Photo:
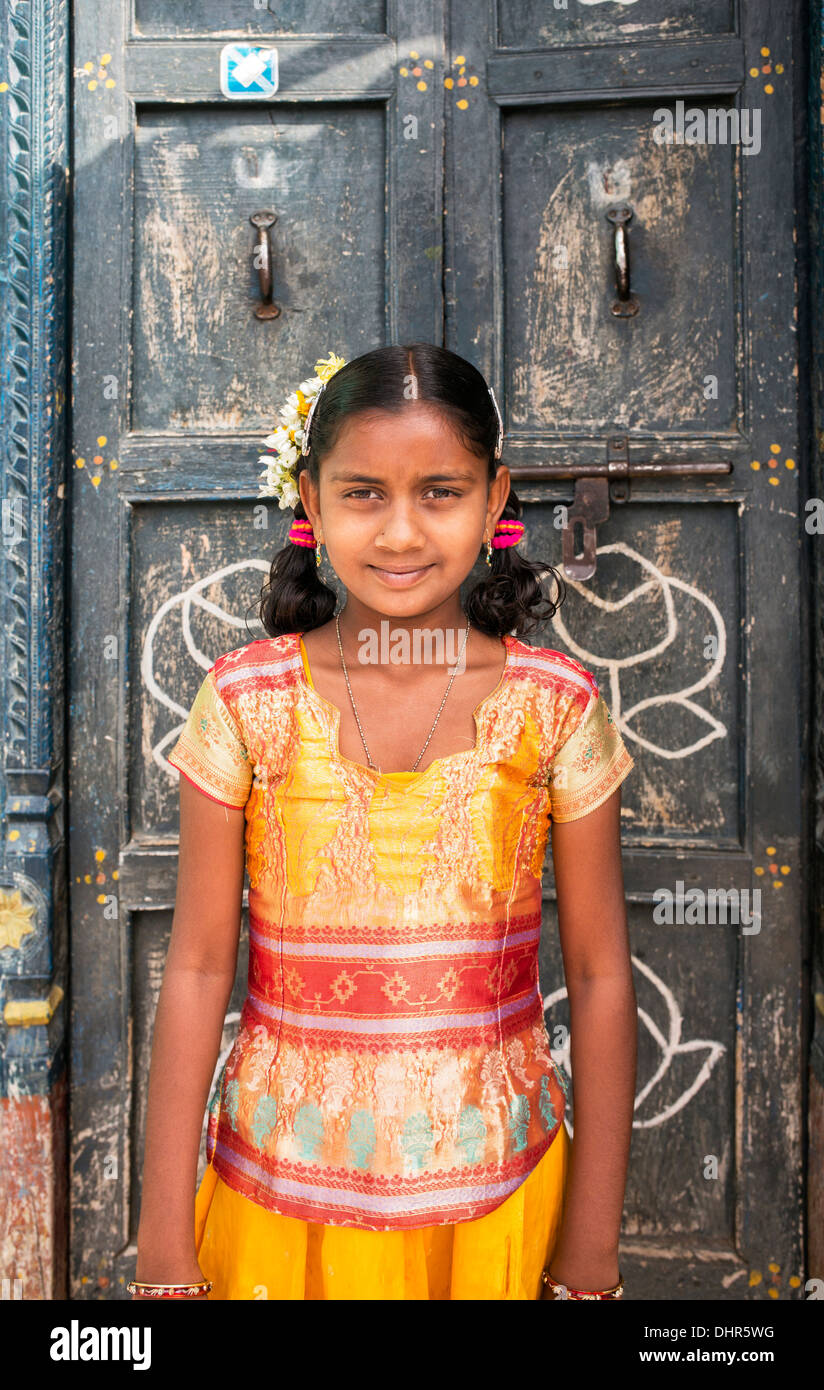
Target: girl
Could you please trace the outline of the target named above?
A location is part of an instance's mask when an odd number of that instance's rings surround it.
[[[344,365],[333,354],[291,400],[298,417],[270,437],[266,492],[296,510],[288,542],[275,557],[259,611],[267,637],[227,653],[208,670],[169,761],[181,771],[179,872],[173,928],[154,1032],[135,1294],[236,1299],[523,1299],[621,1296],[618,1241],[629,1151],[635,1077],[636,1021],[620,858],[620,785],[633,764],[591,673],[575,660],[521,638],[556,611],[539,580],[550,569],[518,555],[521,507],[500,458],[504,431],[493,394],[474,365],[445,349],[423,343],[379,348]],[[574,1145],[563,1123],[568,1083],[550,1056],[538,980],[542,869],[550,823],[563,957],[570,1010],[575,1106]],[[250,963],[240,1030],[215,1087],[209,1117],[206,1172],[194,1199],[201,1125],[236,967],[244,866],[249,874]],[[341,612],[318,570],[323,547],[348,596]],[[462,598],[461,590],[483,547],[491,571]]]

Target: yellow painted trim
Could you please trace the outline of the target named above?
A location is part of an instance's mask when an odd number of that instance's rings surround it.
[[[44,1000],[19,1000],[6,1002],[4,1009],[4,1022],[11,1026],[27,1026],[48,1024],[63,996],[64,992],[60,986],[55,985],[51,988],[48,998]]]

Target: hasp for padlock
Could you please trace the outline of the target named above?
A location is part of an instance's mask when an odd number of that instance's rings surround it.
[[[611,498],[613,502],[627,502],[629,495],[629,481],[628,440],[626,436],[611,436],[607,442],[607,474],[585,476],[575,479],[574,499],[562,531],[562,558],[564,573],[568,578],[581,581],[591,578],[596,571],[597,526],[609,520]],[[575,525],[582,526],[583,546],[581,553],[575,551]]]
[[[596,568],[597,525],[606,521],[609,516],[609,485],[606,477],[583,477],[575,481],[573,506],[568,509],[566,522],[562,531],[562,552],[564,573],[571,579],[582,581],[591,578]],[[575,525],[581,525],[583,536],[583,549],[581,555],[575,552]]]

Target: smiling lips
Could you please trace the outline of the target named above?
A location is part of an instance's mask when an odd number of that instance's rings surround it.
[[[381,579],[391,587],[407,587],[414,583],[427,572],[432,566],[428,565],[422,567],[402,569],[388,569],[375,566],[369,566]]]

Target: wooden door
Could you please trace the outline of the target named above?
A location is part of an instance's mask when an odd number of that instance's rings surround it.
[[[549,4],[536,0],[455,0],[450,10],[451,86],[447,90],[446,346],[477,361],[503,402],[507,463],[526,509],[527,553],[562,564],[561,525],[574,483],[553,480],[553,469],[603,466],[610,454],[659,465],[732,464],[728,474],[632,477],[597,530],[597,571],[585,582],[573,581],[557,618],[531,640],[569,652],[594,672],[637,765],[621,792],[625,876],[639,1018],[637,1094],[621,1261],[630,1297],[739,1299],[796,1296],[802,1270],[802,952],[806,924],[800,777],[807,718],[801,648],[798,358],[796,346],[793,119],[804,98],[796,74],[801,31],[794,6],[690,0]],[[568,1019],[548,853],[541,975],[555,1060],[569,1065]],[[637,312],[616,314],[614,207],[628,207],[630,282]]]
[[[75,85],[72,580],[70,763],[72,970],[71,1290],[77,1297],[119,1298],[133,1273],[146,1088],[153,1016],[170,932],[176,881],[177,772],[165,761],[206,669],[220,653],[265,634],[253,618],[254,598],[289,525],[276,504],[256,505],[261,444],[286,396],[330,350],[351,358],[383,341],[441,340],[442,97],[429,66],[416,75],[415,44],[423,34],[428,54],[441,21],[436,5],[420,0],[400,6],[387,31],[381,0],[295,0],[265,9],[246,0],[136,0],[132,25],[129,4],[86,0],[74,12]],[[233,38],[255,43],[263,33],[278,53],[279,87],[272,98],[235,99],[220,92],[221,50]],[[271,210],[276,318],[261,319],[253,214]],[[245,989],[246,921],[225,1045],[230,1046]]]
[[[557,620],[531,639],[577,655],[596,674],[637,763],[623,791],[625,873],[641,1026],[636,1119],[621,1264],[635,1297],[786,1297],[801,1269],[801,944],[804,925],[799,756],[805,733],[798,607],[798,383],[795,345],[792,134],[798,30],[776,7],[716,0],[567,0],[443,0],[269,3],[149,0],[75,7],[75,107],[70,859],[72,943],[72,1297],[120,1298],[133,1269],[150,1034],[174,905],[177,777],[165,761],[205,670],[220,653],[261,635],[253,605],[288,516],[256,504],[259,444],[284,396],[331,349],[350,358],[382,341],[440,341],[478,363],[502,401],[515,488],[526,503],[527,549],[560,565],[562,515],[574,492],[552,469],[603,464],[608,454],[666,464],[723,461],[731,474],[631,477],[624,502],[614,488],[592,579],[572,584]],[[656,896],[681,884],[707,898],[712,889],[761,890],[761,928],[655,921]],[[760,150],[722,142],[663,144],[652,135],[680,99],[687,109],[761,110]],[[235,39],[278,49],[275,95],[236,99],[220,92],[220,51]],[[563,991],[548,854],[542,980],[557,1061],[568,1061]],[[274,320],[254,315],[261,299],[250,216],[273,210]],[[606,212],[627,205],[633,316],[613,315],[615,227]],[[246,985],[243,948],[223,1045],[230,1047]]]

